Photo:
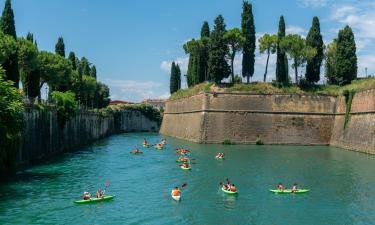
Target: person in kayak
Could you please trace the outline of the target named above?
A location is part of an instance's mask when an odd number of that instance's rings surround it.
[[[298,188],[297,183],[294,183],[291,190],[292,192],[293,193],[298,191]]]
[[[183,168],[189,168],[191,166],[186,162],[185,161],[182,165]]]
[[[284,186],[281,182],[277,184],[276,188],[281,191],[285,189],[285,188]]]
[[[103,191],[100,189],[99,189],[96,194],[96,198],[103,198]]]
[[[89,200],[91,196],[90,197],[90,193],[85,191],[83,194],[83,200]]]
[[[231,183],[229,191],[230,190],[232,192],[236,192],[237,191],[235,186],[236,185],[232,184]]]
[[[148,146],[149,144],[146,138],[144,138],[143,144],[144,146]]]
[[[181,190],[177,187],[175,187],[172,191],[172,195],[175,196],[180,196],[181,194]]]

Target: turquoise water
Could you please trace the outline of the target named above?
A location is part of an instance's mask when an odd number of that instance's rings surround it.
[[[375,157],[328,147],[264,146],[242,146],[200,145],[169,138],[167,148],[161,151],[146,148],[143,155],[134,156],[128,152],[135,146],[139,146],[145,136],[153,142],[162,139],[158,134],[120,134],[98,142],[92,146],[50,161],[18,174],[14,179],[0,186],[0,224],[247,224],[284,225],[297,224],[312,225],[375,224]],[[92,194],[108,180],[111,186],[107,189],[107,194],[115,194],[116,198],[112,201],[86,205],[75,205],[73,201],[81,198],[82,191],[89,190]],[[296,181],[304,187],[312,189],[310,193],[302,195],[276,195],[268,192],[278,181],[289,185]],[[189,146],[192,151],[192,157],[196,162],[190,171],[182,171],[175,162],[177,157],[174,148],[178,146]],[[219,182],[224,181],[227,177],[238,187],[239,196],[229,196],[219,191]],[[181,202],[175,202],[170,197],[171,188],[186,182],[187,186],[183,191]],[[226,160],[222,161],[215,160],[214,155],[218,152],[226,152]]]

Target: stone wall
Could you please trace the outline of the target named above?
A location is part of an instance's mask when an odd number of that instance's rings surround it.
[[[356,151],[364,152],[366,153],[375,154],[375,89],[361,92],[355,94],[352,102],[349,119],[346,127],[344,127],[345,121],[345,114],[346,108],[345,97],[338,97],[337,114],[334,121],[334,125],[331,140],[331,145],[334,146]]]
[[[70,151],[82,146],[87,145],[101,138],[106,137],[112,134],[123,132],[132,132],[151,131],[155,132],[159,129],[157,123],[148,119],[140,111],[131,111],[125,110],[118,114],[106,117],[102,117],[94,113],[83,112],[78,115],[66,123],[62,130],[59,126],[56,111],[44,111],[28,109],[25,115],[25,128],[22,134],[22,138],[17,160],[19,167],[32,163],[63,152]]]
[[[255,143],[258,136],[267,144],[288,144],[311,145],[325,145],[329,144],[335,111],[336,103],[336,98],[329,96],[297,95],[260,95],[244,94],[212,93],[210,94],[202,94],[189,98],[167,102],[162,126],[160,132],[163,134],[202,143],[220,143],[227,139],[239,143]],[[190,98],[192,101],[190,105]]]

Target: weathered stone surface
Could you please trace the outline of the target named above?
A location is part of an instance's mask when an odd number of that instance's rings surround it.
[[[218,93],[202,94],[188,98],[167,102],[162,126],[160,131],[162,134],[201,143],[222,143],[226,138],[237,143],[253,144],[259,136],[265,144],[325,145],[330,145],[375,154],[375,89],[356,93],[352,101],[351,116],[346,129],[344,129],[345,97],[322,96],[312,95],[266,95]]]
[[[25,128],[22,134],[21,144],[17,158],[18,166],[27,165],[35,161],[39,161],[53,155],[72,150],[79,147],[89,144],[96,140],[116,133],[125,132],[158,131],[158,124],[145,117],[141,112],[135,111],[123,111],[115,116],[111,115],[105,118],[93,113],[81,113],[77,116],[66,123],[64,129],[60,129],[57,118],[57,113],[54,111],[47,111],[29,110],[25,114]]]

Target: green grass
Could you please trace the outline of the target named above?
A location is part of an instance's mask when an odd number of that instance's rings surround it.
[[[291,86],[279,88],[274,86],[270,83],[253,83],[249,84],[236,84],[233,86],[224,90],[227,92],[244,92],[258,94],[300,94],[304,92],[298,87],[296,86]]]
[[[209,92],[211,87],[213,84],[214,83],[204,82],[206,83],[202,83],[190,88],[186,89],[181,89],[171,95],[170,100],[174,100],[189,97],[195,95],[199,93],[205,93]]]

